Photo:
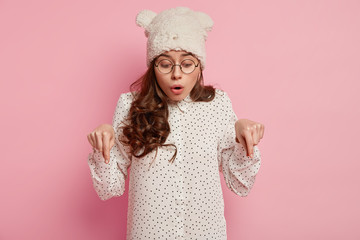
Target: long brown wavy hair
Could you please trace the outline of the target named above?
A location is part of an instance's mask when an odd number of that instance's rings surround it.
[[[158,84],[155,73],[154,65],[156,57],[151,63],[146,72],[138,79],[129,86],[134,99],[132,103],[127,117],[120,128],[122,129],[124,138],[119,137],[119,141],[128,146],[130,146],[130,154],[138,158],[143,157],[156,149],[155,159],[158,152],[158,147],[167,146],[173,146],[175,149],[175,153],[169,161],[171,163],[175,160],[177,153],[177,147],[173,144],[164,144],[170,132],[170,126],[168,122],[168,118],[169,114],[168,109],[168,103],[169,99]],[[208,102],[213,100],[215,96],[215,88],[211,85],[204,86],[203,79],[202,69],[200,65],[201,74],[199,78],[190,93],[190,96],[193,101],[201,101]]]

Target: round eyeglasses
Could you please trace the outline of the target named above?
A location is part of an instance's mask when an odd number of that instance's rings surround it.
[[[179,66],[182,72],[186,74],[188,74],[192,73],[195,69],[195,68],[199,66],[199,62],[197,65],[193,60],[189,59],[185,59],[179,64],[173,64],[170,60],[166,59],[163,59],[159,61],[157,65],[156,63],[155,66],[160,72],[165,74],[169,73],[173,70],[174,66]]]

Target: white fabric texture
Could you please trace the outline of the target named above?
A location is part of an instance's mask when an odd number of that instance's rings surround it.
[[[104,200],[123,195],[128,172],[130,168],[127,225],[127,240],[142,239],[209,239],[223,240],[227,239],[226,222],[224,215],[224,203],[220,177],[220,170],[228,188],[236,194],[243,197],[247,196],[252,188],[261,163],[261,158],[258,146],[254,146],[254,158],[246,157],[246,150],[241,144],[236,142],[235,125],[237,117],[233,110],[231,100],[223,90],[216,89],[216,96],[211,102],[193,102],[189,95],[177,105],[169,105],[169,122],[171,130],[165,143],[174,143],[178,149],[177,155],[173,164],[168,161],[174,153],[174,147],[165,147],[159,148],[157,157],[151,165],[155,151],[141,159],[133,157],[127,153],[129,149],[117,141],[110,152],[110,163],[105,165],[103,156],[100,152],[90,153],[88,159],[93,185],[100,199]],[[113,118],[113,127],[115,131],[128,112],[132,101],[132,94],[128,92],[120,95]]]
[[[178,7],[165,10],[159,13],[158,14],[150,10],[143,10],[138,13],[136,17],[136,24],[145,29],[145,35],[148,39],[147,44],[147,57],[146,61],[148,68],[152,60],[157,56],[167,51],[174,50],[182,50],[193,53],[200,61],[203,69],[205,69],[206,58],[205,43],[207,36],[207,32],[211,31],[213,24],[213,20],[205,13],[197,11],[194,11],[186,7]]]

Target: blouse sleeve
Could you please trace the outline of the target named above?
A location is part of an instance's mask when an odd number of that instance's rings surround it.
[[[104,201],[113,197],[123,195],[125,188],[125,181],[127,177],[127,170],[131,163],[131,154],[128,153],[129,149],[122,144],[118,139],[118,132],[117,128],[122,124],[121,122],[127,114],[131,104],[126,99],[125,93],[120,96],[113,116],[112,125],[115,132],[115,143],[110,152],[110,160],[108,164],[104,163],[105,159],[100,151],[93,152],[88,155],[88,163],[94,188],[100,199]]]
[[[218,144],[218,151],[219,171],[222,171],[227,187],[236,194],[243,197],[247,196],[254,184],[255,178],[259,170],[261,162],[261,157],[259,149],[257,145],[253,146],[254,156],[253,158],[246,156],[246,151],[242,144],[236,142],[235,122],[238,120],[236,115],[233,110],[231,101],[225,91],[224,93],[224,109],[226,122],[224,125],[224,133]]]

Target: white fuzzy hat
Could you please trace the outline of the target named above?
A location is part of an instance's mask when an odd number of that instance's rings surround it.
[[[207,32],[211,31],[213,24],[212,19],[206,14],[202,12],[192,10],[186,7],[177,7],[165,10],[159,13],[158,14],[150,10],[143,10],[138,13],[136,17],[136,24],[145,29],[145,35],[148,39],[147,44],[147,66],[149,67],[152,60],[156,57],[164,52],[172,50],[182,50],[193,53],[200,61],[203,69],[205,68],[206,53],[205,50],[205,41],[207,38]]]

